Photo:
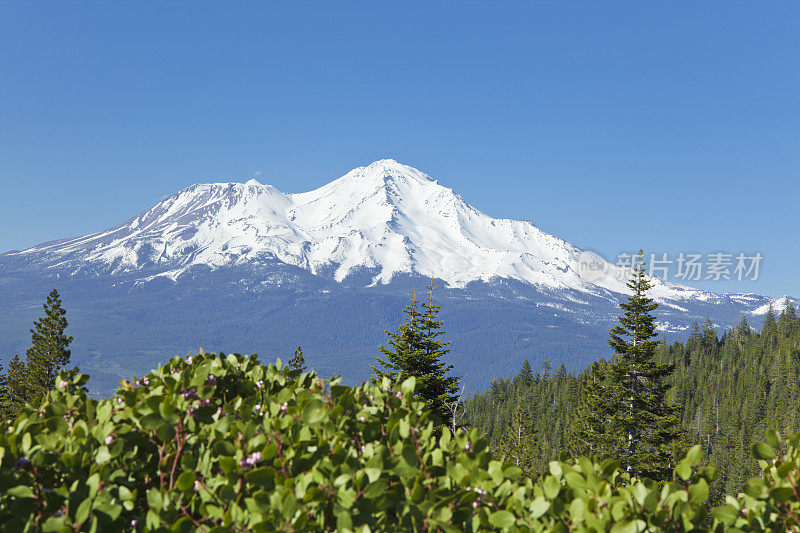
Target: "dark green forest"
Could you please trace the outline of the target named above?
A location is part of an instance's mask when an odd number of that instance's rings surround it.
[[[711,500],[720,503],[724,493],[734,494],[760,469],[749,453],[753,443],[762,439],[768,429],[775,429],[785,436],[800,431],[800,391],[797,386],[800,375],[800,318],[790,305],[777,316],[770,310],[759,332],[750,327],[744,317],[738,326],[719,335],[708,320],[703,327],[696,325],[685,342],[660,342],[656,351],[657,362],[674,365],[674,371],[666,378],[670,387],[665,401],[679,407],[681,432],[679,445],[682,449],[700,443],[708,456],[707,463],[717,469],[719,477],[711,486]],[[515,410],[523,409],[524,433],[529,434],[528,458],[534,475],[546,471],[549,461],[557,459],[570,450],[573,426],[584,390],[592,376],[592,367],[577,375],[569,374],[562,364],[555,368],[546,363],[534,371],[527,363],[516,376],[492,382],[490,388],[465,400],[464,425],[478,429],[486,435],[493,448],[502,449],[504,441],[517,429]]]

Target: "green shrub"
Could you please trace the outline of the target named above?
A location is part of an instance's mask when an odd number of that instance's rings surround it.
[[[477,431],[437,435],[421,402],[412,401],[413,379],[395,388],[388,382],[349,387],[275,365],[261,366],[255,356],[205,354],[186,359],[177,358],[135,383],[123,382],[114,398],[94,401],[81,389],[88,377],[58,378],[56,388],[39,408],[24,407],[15,422],[0,424],[0,526],[5,530],[77,531],[82,530],[238,531],[323,530],[395,531],[400,530],[590,530],[641,531],[648,527],[670,530],[731,526],[745,530],[793,528],[797,517],[797,440],[760,446],[755,451],[764,462],[765,476],[748,484],[746,493],[709,514],[705,507],[712,470],[696,470],[703,452],[694,447],[677,467],[675,481],[661,487],[631,478],[611,462],[600,465],[583,458],[571,464],[551,462],[550,473],[536,483],[521,476],[520,468],[494,460]]]

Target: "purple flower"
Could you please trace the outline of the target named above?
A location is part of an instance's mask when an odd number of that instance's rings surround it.
[[[365,417],[361,416],[360,418],[359,416],[359,421],[361,422],[365,422]]]
[[[468,441],[467,441],[464,447],[465,450],[470,451],[472,448],[471,443]]]
[[[131,527],[136,527],[138,523],[139,522],[135,519],[132,519],[130,523]]]
[[[195,399],[198,397],[196,391],[192,389],[184,390],[181,394],[184,399]]]
[[[65,388],[68,386],[68,382],[63,380],[62,379],[59,383],[59,388]]]
[[[478,500],[474,500],[472,504],[473,508],[477,508],[479,505],[479,504]]]
[[[113,441],[113,436],[110,435],[106,437],[105,436],[104,442],[107,446],[108,445]]]
[[[199,480],[195,480],[194,483],[194,490],[195,492],[199,492],[201,487]]]
[[[24,468],[30,463],[29,459],[25,456],[21,456],[15,463],[14,468],[15,470],[19,470]]]
[[[258,389],[262,389],[263,387],[263,380],[260,380],[256,382],[256,388]]]
[[[285,412],[288,408],[288,403],[284,402],[280,408],[281,412]]]
[[[402,398],[402,393],[403,392],[399,391],[396,393],[396,397],[398,398]]]
[[[216,385],[217,381],[217,377],[212,374],[213,375],[209,375],[207,379],[207,384],[212,385]]]

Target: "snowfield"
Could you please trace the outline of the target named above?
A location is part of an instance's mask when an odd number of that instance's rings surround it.
[[[397,274],[416,274],[443,280],[452,288],[461,288],[475,280],[511,279],[554,290],[575,290],[601,297],[609,292],[625,293],[625,269],[606,263],[603,276],[586,276],[577,265],[582,251],[566,241],[543,232],[530,222],[491,218],[466,203],[459,195],[420,171],[387,158],[357,169],[315,190],[299,194],[283,193],[274,187],[260,182],[196,184],[176,193],[146,211],[109,230],[82,237],[46,243],[21,252],[55,268],[67,268],[76,273],[84,271],[131,272],[146,268],[160,271],[141,280],[148,281],[162,276],[174,281],[190,267],[200,265],[216,268],[275,259],[317,274],[331,272],[335,281],[342,281],[356,269],[373,269],[372,285],[389,283]],[[714,300],[718,295],[654,279],[653,295],[659,300]]]

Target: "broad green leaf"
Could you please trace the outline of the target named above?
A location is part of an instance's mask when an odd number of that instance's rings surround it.
[[[772,459],[775,455],[774,450],[767,443],[757,442],[752,445],[752,452],[755,458],[763,460],[768,460]]]
[[[175,483],[177,488],[182,491],[186,491],[193,488],[196,477],[194,472],[182,472],[178,477]]]
[[[85,523],[89,516],[91,510],[92,500],[89,498],[85,498],[79,505],[75,513],[75,522],[79,524]]]
[[[691,502],[698,505],[704,503],[708,499],[709,493],[709,488],[707,483],[704,479],[700,479],[693,485],[688,490],[689,494],[689,498]]]
[[[548,511],[550,507],[550,503],[542,497],[538,497],[533,500],[531,506],[530,511],[532,518],[538,518]]]
[[[678,464],[675,471],[682,480],[686,481],[691,477],[692,471],[691,466],[688,461],[682,460]]]
[[[508,511],[503,510],[494,512],[489,516],[489,522],[494,526],[500,528],[506,528],[510,527],[514,525],[516,520],[513,514]]]
[[[304,423],[312,425],[320,422],[326,417],[327,413],[326,405],[322,400],[314,399],[307,404],[303,412],[303,419]]]
[[[405,395],[411,394],[415,391],[416,385],[416,378],[413,376],[411,376],[402,383],[400,387],[401,392]]]
[[[696,445],[691,447],[687,453],[685,459],[688,462],[690,466],[697,466],[704,457],[704,453],[701,445]]]

